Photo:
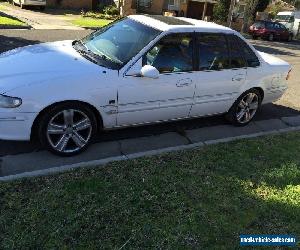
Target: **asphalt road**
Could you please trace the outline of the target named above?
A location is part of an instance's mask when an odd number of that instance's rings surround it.
[[[271,43],[266,41],[252,41],[256,48],[262,51],[276,55],[292,64],[294,73],[289,84],[289,90],[281,100],[274,104],[265,105],[257,116],[255,120],[262,120],[299,115],[300,113],[300,86],[299,82],[300,76],[300,42],[287,43],[275,42]],[[208,126],[227,124],[222,116],[213,117],[196,119],[186,121],[172,122],[163,124],[143,126],[133,129],[131,128],[108,132],[100,135],[97,141],[109,141],[159,134],[166,132],[176,131],[180,133],[181,131]],[[90,31],[56,30],[0,30],[0,53],[17,47],[44,42],[48,42],[62,40],[71,40],[81,38],[90,33]],[[20,142],[0,141],[0,157],[6,155],[13,155],[21,153],[31,152],[40,150],[39,146],[29,142]]]

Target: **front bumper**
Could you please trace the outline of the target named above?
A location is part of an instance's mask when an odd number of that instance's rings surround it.
[[[10,111],[2,112],[0,109],[0,139],[3,140],[29,141],[31,136],[31,129],[34,121],[37,115],[38,114],[32,113],[28,113],[8,112]]]

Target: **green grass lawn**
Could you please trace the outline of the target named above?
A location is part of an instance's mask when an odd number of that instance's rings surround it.
[[[81,17],[72,21],[73,24],[82,27],[88,27],[86,28],[93,27],[103,27],[113,21],[111,20],[104,19],[88,18]]]
[[[26,26],[26,24],[16,19],[13,19],[8,17],[0,16],[0,29],[2,25],[3,26]]]
[[[0,249],[42,249],[46,248],[61,249],[67,248],[88,249],[119,249],[126,244],[122,249],[239,249],[239,234],[292,234],[300,237],[300,131],[287,134],[239,141],[202,147],[198,149],[171,153],[157,156],[113,163],[96,169],[83,169],[52,176],[27,179],[6,183],[0,183]]]

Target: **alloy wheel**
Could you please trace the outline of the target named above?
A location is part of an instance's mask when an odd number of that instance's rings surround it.
[[[46,132],[48,141],[53,150],[59,153],[75,153],[85,147],[89,142],[91,138],[93,128],[89,116],[83,112],[79,110],[73,109],[68,109],[59,112],[52,117],[48,123]]]
[[[254,116],[256,113],[259,107],[259,98],[256,93],[250,92],[243,97],[238,105],[236,113],[236,118],[239,123],[242,124],[248,123]]]

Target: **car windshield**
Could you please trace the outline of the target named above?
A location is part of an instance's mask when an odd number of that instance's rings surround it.
[[[283,21],[288,22],[290,20],[291,16],[289,15],[277,15],[275,18],[276,21]]]
[[[142,24],[129,18],[124,18],[109,25],[104,27],[100,30],[93,33],[87,37],[82,40],[82,44],[91,52],[105,60],[109,61],[118,66],[114,68],[120,69],[123,66],[131,59],[150,42],[162,32],[148,26]]]

